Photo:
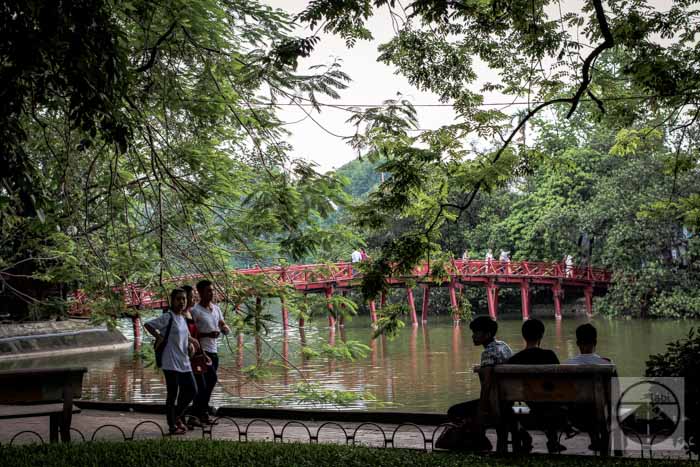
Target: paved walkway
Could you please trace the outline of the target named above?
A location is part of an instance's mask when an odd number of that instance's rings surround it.
[[[266,420],[234,417],[219,419],[219,424],[212,427],[211,433],[204,433],[202,429],[197,429],[177,438],[184,439],[199,439],[203,437],[239,441],[311,442],[349,444],[353,443],[376,447],[394,447],[431,450],[433,435],[437,438],[444,428],[435,426],[361,423],[353,422],[296,421],[273,419]],[[98,440],[123,441],[127,439],[148,439],[161,438],[167,431],[164,415],[130,412],[117,412],[86,409],[73,417],[72,441]],[[45,442],[49,440],[48,417],[36,417],[0,421],[0,444],[22,444],[40,442],[38,435]],[[567,448],[566,454],[593,455],[587,448],[589,441],[587,435],[579,435],[571,439],[561,441]],[[533,452],[546,453],[546,439],[541,432],[533,432]],[[666,457],[687,458],[682,451],[661,453],[655,448],[654,457]],[[495,447],[496,441],[495,433],[491,431],[487,435]],[[627,452],[626,456],[639,457],[640,452]]]

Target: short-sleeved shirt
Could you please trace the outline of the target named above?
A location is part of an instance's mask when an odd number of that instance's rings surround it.
[[[188,339],[189,333],[186,321],[184,317],[170,312],[166,312],[154,319],[145,323],[156,329],[164,336],[167,330],[168,325],[172,317],[172,324],[162,356],[162,369],[181,372],[190,372],[191,368],[188,350]]]
[[[507,363],[509,364],[534,365],[559,364],[559,360],[555,353],[551,350],[546,349],[542,349],[538,347],[534,347],[525,349],[517,353],[510,358]]]
[[[355,263],[358,262],[362,261],[362,253],[359,251],[356,250],[352,252],[351,257],[351,262]]]
[[[492,366],[505,363],[513,354],[511,349],[504,341],[494,340],[485,347],[481,354],[481,367]]]
[[[211,303],[207,309],[198,303],[193,308],[191,312],[199,334],[200,334],[199,341],[202,349],[207,352],[212,353],[217,353],[217,339],[209,337],[201,337],[201,335],[215,331],[220,331],[219,323],[223,320],[223,315],[218,305]]]
[[[610,359],[604,358],[594,353],[589,354],[580,354],[573,357],[564,362],[565,364],[586,365],[610,365],[614,363]]]

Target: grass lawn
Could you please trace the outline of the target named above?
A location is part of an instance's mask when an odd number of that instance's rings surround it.
[[[286,467],[295,466],[330,466],[334,467],[375,466],[407,467],[414,466],[468,466],[472,467],[522,465],[553,466],[580,466],[593,467],[606,465],[622,465],[630,467],[643,464],[664,465],[679,465],[677,460],[604,459],[591,457],[558,455],[496,456],[478,456],[467,454],[438,452],[430,453],[401,449],[383,449],[334,445],[280,444],[255,442],[156,440],[126,442],[101,442],[13,446],[0,446],[0,465],[15,467],[28,466],[117,466],[122,467],[169,466],[261,466],[265,465]],[[682,462],[688,466],[700,466],[700,462]]]

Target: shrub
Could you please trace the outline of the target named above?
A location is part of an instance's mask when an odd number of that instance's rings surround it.
[[[692,328],[687,338],[669,343],[665,353],[650,356],[646,364],[646,375],[652,377],[683,377],[685,390],[685,434],[688,450],[696,454],[700,454],[700,447],[698,443],[700,439],[700,335]]]
[[[263,466],[323,466],[340,465],[344,467],[387,466],[426,466],[460,466],[479,467],[507,465],[542,466],[568,466],[595,467],[605,465],[622,465],[630,467],[651,462],[638,459],[610,458],[606,459],[589,457],[530,455],[522,457],[508,456],[480,456],[458,453],[431,453],[402,449],[383,449],[334,445],[293,444],[219,441],[195,441],[149,440],[124,442],[100,442],[14,446],[0,446],[0,462],[13,467],[36,466],[106,466],[117,465],[121,467],[166,466],[188,466],[201,465],[209,467],[240,465]],[[654,467],[677,465],[678,460],[653,460]],[[699,465],[690,461],[687,465]]]

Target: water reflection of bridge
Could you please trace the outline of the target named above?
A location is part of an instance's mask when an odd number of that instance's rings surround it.
[[[235,348],[235,366],[221,369],[220,382],[226,393],[248,401],[279,396],[276,391],[284,392],[284,396],[293,396],[292,386],[301,381],[323,382],[324,387],[356,392],[359,396],[365,391],[371,392],[379,401],[409,405],[409,411],[413,409],[412,403],[418,404],[420,409],[432,411],[445,410],[452,404],[473,396],[477,398],[480,388],[477,376],[472,373],[472,365],[477,364],[483,349],[472,344],[470,331],[464,324],[445,327],[418,326],[403,330],[401,337],[391,343],[384,335],[369,341],[370,352],[363,361],[352,362],[322,357],[308,358],[300,349],[310,343],[303,329],[299,329],[298,341],[296,332],[279,334],[274,340],[281,343],[279,359],[281,363],[270,378],[261,383],[250,382],[239,373],[247,365],[264,362],[271,357],[255,353],[260,347],[252,343],[244,348],[244,341],[240,337]],[[566,352],[566,340],[561,321],[555,321],[548,330],[547,338],[563,359],[576,353],[573,348]],[[332,346],[338,341],[348,341],[347,329],[341,328],[327,328],[327,334],[319,329],[327,343]],[[366,408],[366,402],[358,401],[351,409]],[[352,328],[350,338],[357,338],[357,328]],[[518,341],[508,341],[515,349],[520,348]],[[248,348],[257,349],[248,353],[244,360],[243,355]]]
[[[385,279],[388,287],[405,288],[412,325],[419,323],[413,291],[414,284],[422,288],[421,321],[427,322],[431,288],[444,287],[448,289],[454,319],[459,320],[458,290],[471,285],[486,288],[489,315],[495,319],[498,315],[498,294],[500,287],[520,288],[522,318],[527,319],[530,315],[530,299],[532,286],[551,289],[556,319],[562,319],[561,303],[565,290],[583,291],[587,313],[592,314],[592,303],[595,290],[605,290],[611,281],[611,273],[602,269],[590,267],[569,267],[559,262],[452,260],[437,275],[431,274],[431,266],[427,263],[419,265],[408,274],[391,275]],[[324,293],[328,299],[338,292],[344,294],[361,285],[361,275],[354,271],[352,263],[341,262],[329,264],[296,265],[261,268],[240,269],[217,275],[216,280],[235,284],[243,276],[264,276],[292,286],[301,293]],[[154,292],[136,284],[130,284],[122,289],[127,306],[140,309],[159,308],[167,305],[164,299]],[[167,282],[175,284],[193,282],[203,277],[202,275],[190,275],[173,278]],[[368,304],[372,321],[376,321],[377,305],[373,299]],[[282,303],[282,318],[285,329],[289,328],[288,310]],[[329,326],[335,326],[336,322],[333,313],[329,313]],[[385,306],[386,294],[382,293],[378,307]],[[332,305],[329,301],[328,308],[332,312]],[[341,316],[339,324],[343,325]]]
[[[287,397],[295,399],[294,384],[306,381],[322,383],[323,387],[355,392],[359,398],[364,391],[369,391],[381,401],[405,404],[409,408],[416,403],[421,410],[443,410],[461,398],[479,394],[478,378],[471,373],[471,366],[479,361],[480,348],[472,345],[468,328],[464,325],[442,326],[422,326],[405,329],[400,337],[391,342],[383,336],[370,340],[367,329],[358,325],[351,328],[310,328],[284,332],[278,328],[267,339],[274,349],[251,336],[229,337],[229,345],[223,344],[219,351],[222,366],[219,375],[221,389],[217,389],[215,405],[252,404],[255,400]],[[85,356],[85,363],[89,368],[84,385],[84,398],[88,400],[163,403],[166,389],[159,369],[145,367],[136,354]],[[306,346],[318,347],[318,339],[332,346],[339,342],[366,338],[370,349],[366,358],[353,362],[319,356],[310,358],[301,349]],[[548,342],[564,359],[567,354],[563,340],[561,322],[551,323],[547,336]],[[245,369],[254,364],[264,367],[272,361],[279,362],[271,366],[269,374],[261,380],[252,379]],[[348,409],[370,408],[365,401],[357,400]],[[290,401],[283,404],[288,407],[302,407],[298,402]],[[518,342],[503,335],[515,349]],[[504,332],[512,327],[506,324]]]

